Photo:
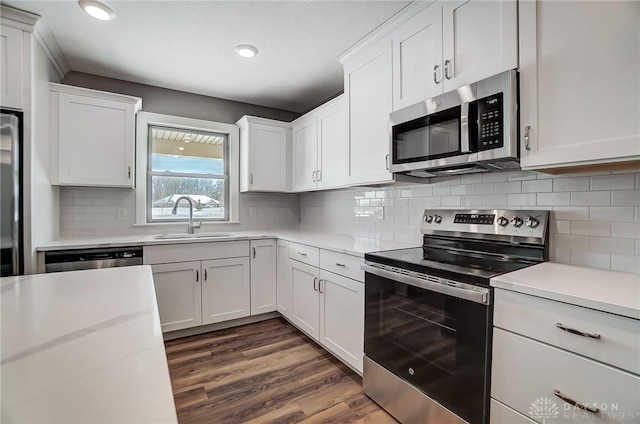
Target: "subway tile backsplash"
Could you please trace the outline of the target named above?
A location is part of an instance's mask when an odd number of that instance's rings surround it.
[[[421,244],[420,221],[425,208],[470,209],[551,209],[550,232],[550,259],[557,262],[640,273],[640,170],[627,172],[557,175],[521,171],[471,175],[433,179],[427,184],[363,187],[299,194],[240,194],[240,224],[227,224],[205,227],[205,231],[261,230],[283,228],[298,228]],[[180,232],[185,230],[185,224],[170,226],[134,226],[135,194],[133,190],[97,188],[63,188],[61,190],[60,232],[63,237],[120,235],[131,234],[158,234],[162,232]],[[123,220],[118,217],[119,209],[125,213]]]
[[[635,170],[624,172],[603,172],[588,174],[554,175],[524,171],[480,174],[434,179],[429,184],[347,189],[302,194],[300,198],[300,223],[303,228],[421,244],[420,221],[424,208],[507,209],[547,209],[551,210],[550,233],[550,259],[557,262],[640,273],[640,172]]]

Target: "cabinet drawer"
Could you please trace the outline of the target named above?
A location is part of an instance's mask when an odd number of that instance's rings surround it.
[[[144,246],[143,251],[143,264],[154,264],[178,262],[215,259],[220,259],[249,256],[249,241],[231,241],[229,242],[216,242],[194,243],[170,244],[162,245]]]
[[[490,414],[490,424],[535,424],[535,421],[531,420],[530,418],[526,417],[494,399],[491,399]]]
[[[552,418],[543,413],[553,414],[553,423],[574,423],[578,422],[601,423],[630,422],[629,418],[632,413],[635,420],[640,409],[640,378],[628,373],[512,333],[496,328],[494,332],[492,368],[492,397],[521,413],[543,423],[543,418]],[[554,394],[554,390],[558,390],[567,397],[590,407],[595,406],[601,410],[597,413],[586,412],[567,403]],[[540,406],[540,416],[536,417],[529,414],[536,405]]]
[[[640,321],[608,313],[506,290],[495,289],[494,326],[508,330],[612,365],[640,375]],[[558,323],[568,328],[592,334],[598,334],[601,338],[594,338],[577,335],[557,327]]]
[[[297,243],[290,242],[289,247],[289,256],[290,258],[301,262],[306,263],[312,266],[319,267],[319,249],[314,247],[309,246]]]
[[[363,258],[341,253],[331,251],[322,249],[324,250],[320,250],[320,268],[334,273],[343,276],[363,282],[364,280],[364,271],[360,270],[360,266],[363,262]]]

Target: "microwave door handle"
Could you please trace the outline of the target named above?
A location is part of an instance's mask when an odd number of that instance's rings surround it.
[[[469,104],[470,103],[466,102],[461,104],[461,133],[460,137],[461,143],[461,153],[470,153],[469,130],[468,120],[469,118]]]

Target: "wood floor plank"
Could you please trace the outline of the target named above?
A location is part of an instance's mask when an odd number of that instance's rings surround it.
[[[397,422],[362,393],[361,379],[358,375],[284,320],[277,318],[261,322],[165,342],[179,424],[199,424],[328,423],[391,424]]]

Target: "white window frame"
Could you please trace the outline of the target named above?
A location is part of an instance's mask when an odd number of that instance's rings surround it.
[[[149,151],[149,131],[151,126],[164,126],[189,131],[199,131],[220,133],[227,135],[228,147],[228,155],[225,159],[228,167],[228,186],[229,199],[225,199],[225,207],[228,207],[228,220],[203,221],[207,224],[226,224],[239,222],[239,162],[240,158],[239,139],[239,129],[236,125],[190,118],[141,111],[137,113],[136,146],[136,225],[175,225],[181,223],[176,221],[166,222],[149,222],[147,218],[147,210],[148,192],[151,188],[147,186],[147,179]]]

